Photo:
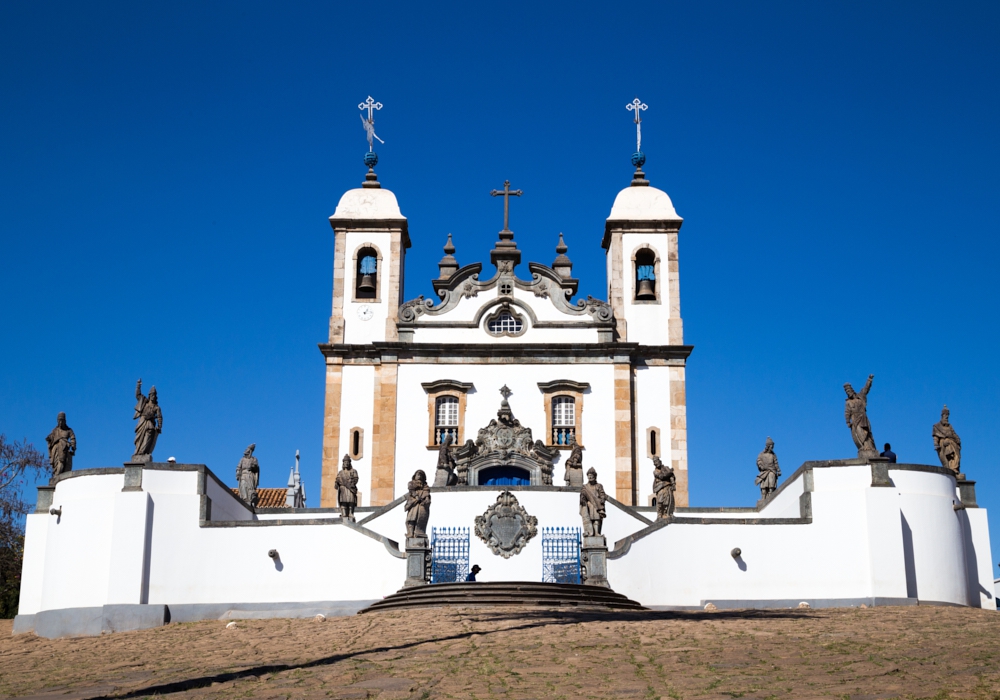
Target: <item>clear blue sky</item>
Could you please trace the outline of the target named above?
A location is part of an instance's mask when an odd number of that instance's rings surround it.
[[[616,192],[630,181],[634,129],[624,105],[637,95],[649,105],[643,128],[648,178],[670,194],[685,223],[680,236],[682,309],[691,355],[688,373],[690,484],[693,505],[749,505],[756,501],[754,458],[770,434],[787,475],[804,460],[849,457],[855,451],[843,419],[843,383],[877,375],[868,406],[878,444],[889,440],[902,461],[937,464],[929,432],[945,402],[965,446],[963,464],[993,518],[994,560],[1000,560],[1000,382],[998,376],[997,194],[1000,183],[1000,4],[951,2],[492,4],[232,2],[228,3],[0,3],[0,319],[0,432],[41,445],[61,409],[79,436],[78,468],[120,464],[132,454],[134,379],[157,385],[166,418],[157,456],[203,463],[229,479],[245,445],[256,441],[265,485],[284,485],[296,449],[301,449],[310,505],[318,505],[324,364],[316,345],[327,338],[334,241],[327,221],[343,191],[362,182],[365,143],[356,105],[370,94],[386,105],[378,115],[380,180],[397,194],[414,242],[407,261],[406,296],[427,295],[447,233],[452,232],[461,264],[485,260],[502,222],[502,206],[487,193],[507,178],[526,195],[512,204],[511,223],[526,259],[551,264],[558,233],[564,231],[582,293],[606,298],[601,235]]]

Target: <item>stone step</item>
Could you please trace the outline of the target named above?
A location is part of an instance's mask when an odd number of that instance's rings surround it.
[[[462,582],[419,586],[402,589],[360,611],[359,614],[371,611],[430,606],[516,606],[539,607],[568,607],[611,610],[644,610],[643,606],[625,596],[606,588],[584,585],[529,582]]]

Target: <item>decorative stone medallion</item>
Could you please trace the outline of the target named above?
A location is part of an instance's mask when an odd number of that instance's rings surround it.
[[[510,491],[505,490],[497,497],[497,501],[486,510],[483,515],[475,517],[475,534],[483,540],[492,552],[506,559],[519,553],[524,547],[537,533],[537,518],[528,514]]]

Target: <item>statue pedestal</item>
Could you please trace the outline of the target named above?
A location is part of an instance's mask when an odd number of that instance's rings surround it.
[[[960,478],[956,480],[960,499],[963,505],[968,508],[978,508],[975,491],[975,481],[971,481],[964,478]],[[964,474],[959,474],[958,477],[964,477]]]
[[[147,464],[152,462],[152,455],[140,455],[134,454],[131,459],[127,464]]]
[[[598,586],[607,588],[611,588],[607,578],[607,558],[608,550],[606,540],[602,534],[598,536],[586,536],[582,537],[581,556],[583,568],[584,585]]]
[[[424,585],[428,584],[431,556],[431,550],[428,537],[418,537],[406,538],[407,577],[404,583],[404,588]]]

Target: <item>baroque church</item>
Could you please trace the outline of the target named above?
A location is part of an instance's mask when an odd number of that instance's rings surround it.
[[[552,266],[530,261],[523,277],[522,257],[507,217],[510,186],[493,193],[504,198],[505,220],[488,262],[459,265],[450,236],[433,287],[438,299],[403,299],[406,253],[411,246],[407,222],[392,192],[382,187],[371,167],[362,186],[345,192],[330,220],[335,240],[333,299],[328,342],[320,346],[326,365],[321,507],[337,506],[335,479],[343,455],[349,455],[359,475],[360,506],[382,506],[403,495],[414,468],[433,474],[442,442],[449,440],[456,461],[458,485],[571,485],[564,466],[575,444],[581,447],[585,468],[595,467],[611,495],[625,505],[652,505],[653,457],[660,457],[677,475],[676,505],[688,506],[685,364],[692,347],[684,344],[680,306],[678,238],[682,222],[667,194],[651,185],[638,165],[631,183],[615,197],[601,239],[607,262],[607,300],[576,298],[578,283],[561,237]]]

